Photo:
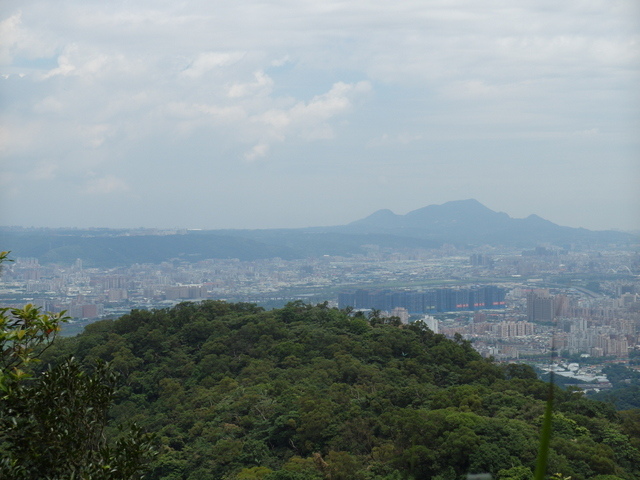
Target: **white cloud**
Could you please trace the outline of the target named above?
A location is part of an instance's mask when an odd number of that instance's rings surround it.
[[[48,96],[42,100],[34,105],[34,112],[41,114],[58,113],[62,113],[65,107],[64,103],[59,99],[53,96]]]
[[[44,79],[45,79],[59,75],[65,76],[74,73],[77,69],[72,60],[70,54],[78,48],[73,45],[67,49],[67,53],[59,56],[58,59],[58,67],[49,71],[44,75]]]
[[[265,112],[254,115],[249,120],[255,124],[264,127],[257,130],[263,138],[263,142],[284,141],[288,136],[292,135],[309,140],[331,139],[334,135],[333,129],[329,123],[333,118],[349,112],[353,107],[356,100],[370,92],[372,88],[370,82],[363,81],[353,84],[349,84],[342,82],[336,82],[327,93],[315,96],[308,102],[301,101],[286,109],[271,109]],[[248,155],[254,155],[251,151]]]
[[[244,157],[246,161],[250,162],[254,161],[259,158],[266,156],[269,150],[269,145],[264,143],[259,143],[261,144],[254,145],[251,150],[245,153]]]
[[[283,57],[273,60],[270,65],[273,67],[281,67],[291,62],[292,60],[290,56],[288,55],[283,56]]]
[[[134,79],[138,81],[141,76],[149,73],[148,67],[143,63],[139,57],[128,55],[122,52],[102,52],[93,48],[74,43],[66,46],[63,52],[57,57],[58,66],[43,74],[42,79],[46,80],[58,76],[76,76],[88,82],[102,82],[117,79]],[[88,84],[85,88],[90,87]]]
[[[51,36],[39,29],[29,28],[23,21],[23,13],[20,9],[10,13],[7,17],[0,21],[0,67],[5,68],[10,67],[12,61],[17,57],[23,57],[29,59],[48,57],[53,55],[57,46],[56,42],[52,41]]]
[[[4,178],[24,178],[30,172],[55,185],[73,184],[89,170],[108,172],[125,163],[138,173],[153,171],[160,181],[172,171],[166,164],[179,158],[185,171],[215,170],[221,178],[260,159],[267,160],[253,170],[283,172],[283,165],[300,164],[300,170],[331,161],[359,173],[375,156],[381,167],[376,176],[392,179],[387,154],[394,148],[394,169],[404,166],[417,177],[423,165],[445,158],[453,165],[483,151],[488,159],[533,157],[534,141],[542,156],[593,167],[597,151],[625,166],[637,146],[640,64],[640,8],[635,0],[569,0],[565,2],[488,0],[481,5],[471,0],[406,1],[394,4],[361,0],[310,2],[149,2],[107,3],[95,0],[55,2],[23,2],[9,0],[0,4],[0,87],[3,99],[0,139]],[[115,191],[137,181],[121,172],[119,177],[102,176],[85,184],[83,192]],[[181,196],[209,195],[209,191],[190,189]],[[573,142],[571,151],[563,150],[562,141]],[[497,176],[489,159],[485,171]],[[631,175],[620,174],[620,182],[629,182]]]
[[[245,97],[249,95],[266,95],[271,92],[273,85],[273,80],[261,70],[254,73],[255,81],[247,83],[235,83],[228,88],[228,97],[234,98]]]
[[[16,46],[23,36],[21,29],[21,13],[19,12],[0,22],[0,38],[3,40],[0,43],[0,65],[7,65],[12,59],[12,50],[16,48]]]
[[[225,53],[217,52],[205,52],[198,55],[187,68],[182,71],[182,76],[194,79],[199,78],[208,72],[217,68],[229,66],[243,59],[244,53],[240,52]]]

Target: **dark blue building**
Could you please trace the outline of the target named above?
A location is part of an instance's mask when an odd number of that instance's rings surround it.
[[[394,308],[399,307],[406,308],[409,312],[418,314],[429,313],[465,311],[473,311],[487,309],[496,309],[505,308],[506,289],[493,285],[462,288],[444,288],[421,291],[397,290],[361,290],[342,292],[338,294],[338,302],[340,309],[349,306],[359,309],[376,309],[390,311]]]

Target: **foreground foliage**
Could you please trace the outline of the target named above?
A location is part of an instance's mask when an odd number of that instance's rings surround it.
[[[22,308],[0,308],[0,479],[24,480],[57,479],[127,480],[140,478],[144,465],[153,453],[151,437],[135,426],[125,430],[114,440],[106,436],[107,413],[112,404],[117,387],[118,374],[102,361],[91,371],[86,371],[72,357],[38,374],[34,374],[32,367],[39,361],[39,357],[50,345],[59,330],[59,324],[66,320],[64,313],[53,315],[42,313],[38,307],[29,304]],[[0,252],[0,264],[7,259],[7,252]]]
[[[421,324],[401,327],[326,307],[293,302],[282,309],[267,312],[253,305],[206,301],[199,304],[184,303],[170,309],[149,312],[135,310],[117,320],[106,320],[89,325],[83,334],[57,343],[44,356],[51,362],[72,355],[88,366],[99,360],[109,362],[126,380],[126,386],[110,413],[117,425],[133,420],[148,431],[157,432],[160,450],[148,476],[153,479],[376,480],[424,479],[455,480],[469,473],[489,472],[499,480],[532,479],[537,452],[539,434],[548,388],[527,365],[500,366],[481,358],[466,341],[438,336]],[[556,390],[548,472],[576,480],[635,479],[640,477],[640,416],[634,411],[618,414],[611,406],[585,398],[580,392]]]

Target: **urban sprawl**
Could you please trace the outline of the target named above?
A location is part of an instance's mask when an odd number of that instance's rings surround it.
[[[73,319],[65,328],[67,334],[76,333],[86,324],[101,318],[114,318],[133,309],[156,309],[170,307],[180,302],[213,299],[257,303],[268,308],[281,306],[290,301],[317,303],[328,301],[330,305],[384,318],[395,317],[402,323],[422,321],[435,332],[470,340],[481,354],[505,361],[531,361],[604,389],[607,380],[599,375],[599,367],[606,362],[625,361],[633,350],[640,349],[640,256],[636,253],[618,250],[592,252],[543,247],[525,251],[501,251],[488,247],[480,251],[463,251],[449,245],[437,250],[387,251],[371,246],[365,255],[349,257],[326,256],[301,260],[272,259],[256,261],[242,261],[235,259],[213,259],[192,263],[177,259],[159,264],[142,264],[106,269],[86,267],[80,259],[72,265],[41,264],[35,258],[19,258],[4,267],[0,281],[0,295],[4,306],[18,306],[31,303],[51,312],[66,311]],[[549,365],[552,349],[567,358],[584,359],[586,364]]]

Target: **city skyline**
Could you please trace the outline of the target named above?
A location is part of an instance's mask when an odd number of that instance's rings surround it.
[[[484,355],[503,359],[536,356],[548,351],[552,342],[570,355],[587,354],[595,357],[614,356],[622,360],[639,345],[638,326],[640,286],[637,279],[638,255],[630,251],[619,250],[586,252],[538,249],[528,252],[494,249],[492,254],[480,254],[475,250],[449,249],[410,251],[382,251],[372,248],[367,255],[306,257],[297,259],[268,258],[249,261],[236,258],[195,260],[190,256],[154,263],[144,262],[105,268],[77,258],[71,264],[18,256],[3,272],[0,293],[8,307],[31,303],[51,312],[65,311],[76,319],[68,325],[68,335],[101,318],[119,316],[134,309],[151,310],[168,308],[182,302],[205,302],[213,300],[254,303],[268,309],[281,307],[291,301],[301,301],[310,305],[321,303],[380,319],[395,315],[402,323],[421,320],[450,338],[457,333],[474,340],[474,347]]]
[[[552,3],[492,1],[480,6],[468,0],[430,3],[410,1],[394,6],[361,1],[309,3],[150,2],[143,0],[118,4],[73,0],[60,5],[49,2],[8,0],[0,6],[0,94],[2,98],[0,141],[0,225],[47,227],[174,228],[290,228],[347,224],[383,208],[401,214],[429,205],[473,197],[490,208],[520,219],[535,214],[560,225],[598,230],[640,230],[640,141],[636,135],[640,128],[640,7],[632,0]]]

